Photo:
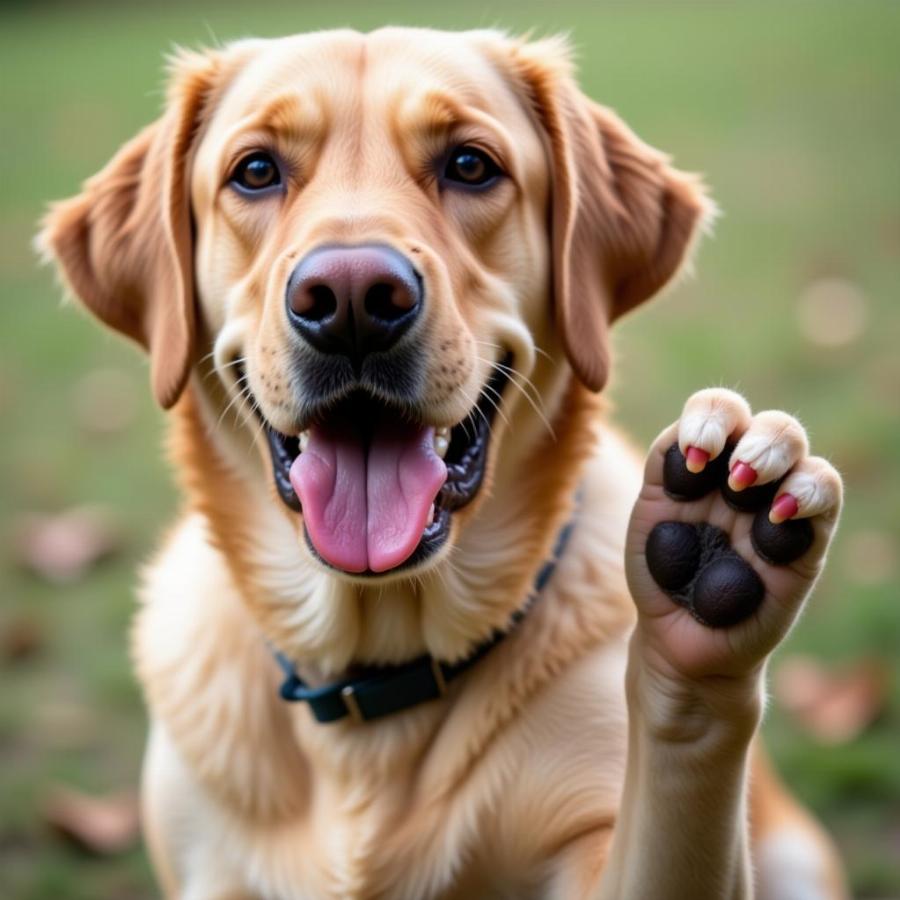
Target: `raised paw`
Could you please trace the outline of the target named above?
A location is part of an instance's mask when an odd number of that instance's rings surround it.
[[[711,389],[696,393],[687,401],[680,420],[661,433],[648,456],[644,487],[634,509],[628,535],[627,568],[630,586],[639,611],[639,626],[665,661],[682,672],[733,671],[756,666],[788,631],[821,568],[841,504],[841,479],[830,463],[810,455],[806,433],[798,421],[784,412],[766,411],[754,416],[742,396],[723,389]]]

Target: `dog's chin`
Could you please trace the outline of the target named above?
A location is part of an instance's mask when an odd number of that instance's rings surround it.
[[[305,445],[309,430],[290,435],[275,429],[256,404],[256,411],[262,420],[270,453],[274,485],[284,506],[297,517],[305,546],[313,557],[332,574],[349,580],[370,582],[411,576],[436,565],[450,547],[456,514],[474,502],[482,487],[491,461],[493,425],[508,382],[513,358],[509,356],[495,366],[476,403],[465,417],[454,426],[434,434],[434,458],[440,458],[446,470],[446,477],[437,492],[416,542],[407,540],[412,549],[388,565],[370,566],[345,566],[321,552],[307,522],[296,486],[296,471],[301,455],[312,448]],[[395,422],[399,428],[432,432],[425,422],[417,421],[407,408],[388,403],[359,388],[317,412],[307,424],[327,431],[352,432],[365,447],[372,439],[371,428]]]

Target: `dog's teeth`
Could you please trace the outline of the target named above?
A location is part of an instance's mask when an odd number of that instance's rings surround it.
[[[429,511],[428,518],[427,517],[425,528],[429,527],[433,524],[435,516],[435,508],[434,504],[432,504]]]
[[[310,438],[309,430],[305,430],[300,432],[299,437],[299,447],[301,452],[306,450],[308,446]]]
[[[433,444],[434,451],[440,458],[444,458],[448,450],[450,441],[450,429],[446,427],[441,427],[436,429],[434,433]]]

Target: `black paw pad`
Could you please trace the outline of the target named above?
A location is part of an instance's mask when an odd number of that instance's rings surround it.
[[[727,481],[727,464],[732,448],[731,444],[713,460],[709,462],[702,472],[695,474],[687,470],[685,458],[676,442],[666,451],[663,469],[663,487],[668,496],[679,501],[690,501],[699,499],[721,486],[723,478]]]
[[[656,525],[649,535],[646,548],[646,558],[649,571],[656,582],[674,601],[683,606],[702,624],[715,628],[731,626],[747,618],[755,612],[764,598],[765,590],[762,580],[749,564],[732,549],[725,531],[705,523],[696,524],[664,522]]]
[[[759,606],[764,598],[765,590],[762,580],[752,567],[736,553],[724,555],[710,562],[699,574],[694,585],[692,614],[701,622],[715,628],[728,627],[748,618]]]
[[[654,579],[660,587],[667,591],[679,591],[688,585],[696,576],[701,557],[701,543],[695,527],[690,524],[674,522],[665,522],[657,524],[649,535],[646,546],[646,558],[648,567]]]
[[[786,565],[798,559],[806,553],[812,544],[814,536],[812,524],[808,519],[791,519],[776,525],[770,522],[768,516],[768,508],[759,511],[754,518],[751,533],[751,542],[757,554],[768,563],[775,565]]]

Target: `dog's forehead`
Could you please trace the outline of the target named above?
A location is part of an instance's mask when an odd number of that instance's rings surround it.
[[[272,116],[283,116],[288,107],[283,101],[292,98],[290,114],[323,128],[335,128],[343,121],[357,122],[364,115],[370,119],[381,114],[386,124],[393,115],[433,111],[435,98],[443,97],[465,107],[486,111],[501,121],[520,121],[525,113],[508,78],[504,77],[485,49],[488,42],[502,40],[485,32],[438,32],[425,29],[388,28],[367,34],[350,31],[318,32],[259,42],[225,94],[214,117],[214,128],[224,128]]]

